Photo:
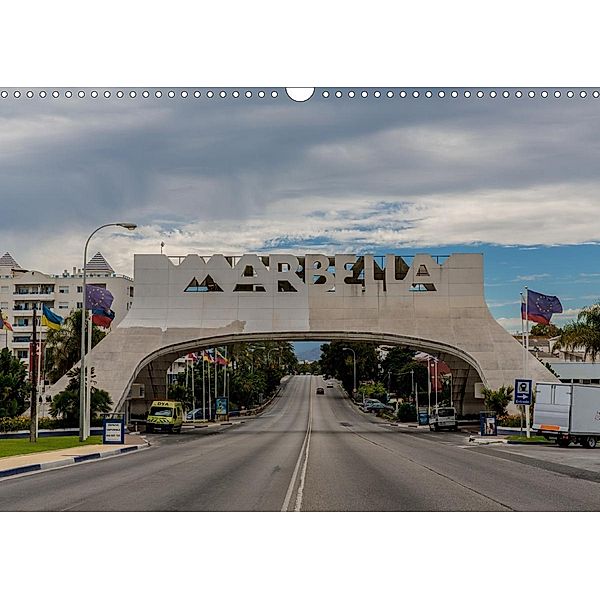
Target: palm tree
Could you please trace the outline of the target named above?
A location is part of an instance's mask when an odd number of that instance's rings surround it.
[[[577,318],[577,320],[564,326],[560,337],[554,348],[563,348],[571,351],[576,348],[583,348],[584,352],[584,359],[590,356],[594,362],[600,353],[600,301],[581,310]]]
[[[80,360],[81,328],[81,308],[70,313],[59,330],[49,330],[46,339],[46,374],[51,383],[55,383]],[[96,326],[92,325],[92,348],[107,335]]]

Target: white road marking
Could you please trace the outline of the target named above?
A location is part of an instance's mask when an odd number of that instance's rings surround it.
[[[300,511],[301,508],[304,485],[309,453],[310,440],[312,429],[312,381],[309,399],[309,410],[307,430],[287,491],[281,510],[281,512],[287,512],[289,507],[300,469],[302,463],[302,469],[299,486],[294,507],[294,511]],[[304,462],[301,461],[304,457]]]

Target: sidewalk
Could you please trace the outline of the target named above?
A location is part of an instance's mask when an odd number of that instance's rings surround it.
[[[30,472],[45,470],[91,460],[103,458],[142,449],[150,445],[138,435],[126,434],[124,445],[106,445],[100,444],[83,446],[16,456],[0,458],[0,479],[14,475]]]

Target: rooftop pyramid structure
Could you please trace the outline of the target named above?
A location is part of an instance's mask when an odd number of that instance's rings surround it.
[[[106,260],[102,254],[99,252],[95,254],[93,258],[89,260],[86,266],[87,271],[114,273],[114,270]]]
[[[4,267],[5,268],[21,269],[20,266],[7,251],[0,259],[0,268]]]

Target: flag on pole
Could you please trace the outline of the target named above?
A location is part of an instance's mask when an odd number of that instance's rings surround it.
[[[223,366],[228,366],[230,362],[230,361],[217,350],[216,352],[217,358],[216,357],[217,363],[218,365]]]
[[[100,327],[106,328],[110,328],[113,321],[115,317],[115,313],[111,309],[103,308],[95,308],[91,310],[92,314],[92,323]]]
[[[545,295],[531,290],[527,290],[527,300],[521,304],[521,311],[522,319],[526,321],[532,321],[537,323],[546,325],[550,324],[551,318],[553,314],[558,314],[563,312],[563,307],[558,297]]]
[[[45,304],[42,304],[42,308],[43,312],[41,319],[41,324],[46,327],[53,330],[59,330],[64,322],[64,319],[50,310]]]
[[[11,325],[8,320],[8,317],[5,317],[0,311],[0,330],[5,328],[10,331],[13,331],[13,327]]]
[[[210,350],[203,350],[202,352],[203,362],[214,363],[215,361]]]
[[[110,291],[105,288],[98,286],[86,284],[86,291],[85,308],[88,310],[101,309],[105,309],[109,310],[113,302],[114,298]]]

